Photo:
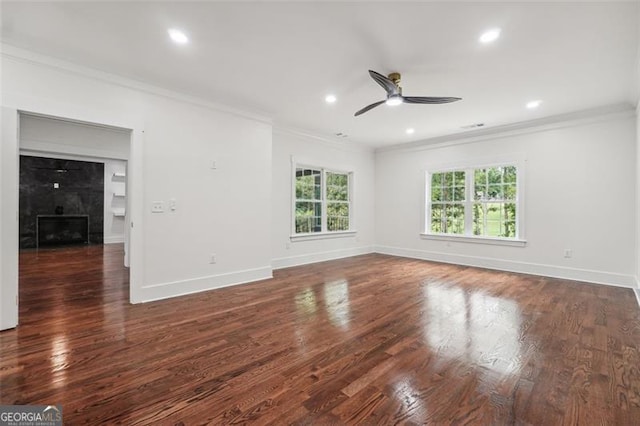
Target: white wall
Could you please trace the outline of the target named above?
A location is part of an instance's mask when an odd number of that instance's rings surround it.
[[[18,204],[18,147],[17,115],[9,109],[1,108],[1,119],[2,125],[0,147],[0,263],[0,302],[0,330],[16,327],[18,317],[18,307],[17,303],[18,293],[17,283],[18,279],[18,257],[17,253],[18,241],[18,218],[17,214]]]
[[[532,128],[519,134],[495,134],[480,142],[453,144],[448,146],[390,150],[377,153],[376,160],[376,249],[381,252],[456,263],[627,286],[633,286],[635,281],[635,175],[636,167],[635,124],[632,112],[628,110],[616,114],[545,127]],[[422,240],[425,170],[445,164],[489,158],[495,155],[512,155],[526,157],[525,180],[525,214],[524,235],[527,241],[526,247],[510,247],[471,243]],[[565,248],[573,250],[573,258],[563,258]]]
[[[374,237],[374,155],[373,150],[355,146],[347,141],[342,145],[336,142],[331,142],[282,130],[275,130],[273,139],[272,233],[272,249],[273,267],[278,268],[372,252]],[[297,163],[353,172],[353,226],[358,232],[352,236],[306,241],[291,241],[292,221],[292,156]]]
[[[243,115],[138,83],[128,81],[15,49],[4,48],[2,60],[2,105],[9,108],[134,129],[134,139],[140,139],[133,148],[142,163],[128,173],[140,175],[142,205],[139,222],[133,224],[142,236],[141,245],[132,248],[132,256],[138,253],[141,273],[131,284],[132,301],[140,302],[270,277],[271,273],[271,124],[252,114]],[[156,201],[164,201],[165,213],[151,213],[151,204]],[[169,211],[167,204],[172,197],[176,200],[177,210]],[[209,263],[211,253],[216,254],[217,264]],[[213,171],[210,166],[214,159],[219,167]],[[3,166],[13,159],[2,156]]]
[[[635,294],[640,306],[640,101],[638,101],[635,113],[636,121],[635,125],[636,129],[636,183],[635,181],[636,189],[636,197],[635,214],[636,224],[635,257],[636,267],[635,271],[636,279],[636,287]],[[639,66],[638,83],[640,87],[640,68]]]
[[[125,217],[116,215],[114,213],[126,212],[126,174],[127,162],[120,160],[104,160],[104,244],[117,243],[123,243],[125,236]],[[125,175],[125,177],[115,176],[116,173]]]
[[[636,288],[635,292],[637,300],[640,306],[640,28],[639,26],[637,35],[638,43],[638,50],[636,62],[636,85],[635,89],[636,113],[636,211],[636,252],[636,268],[635,272],[636,276]],[[637,14],[638,18],[638,22],[640,22],[640,7],[639,5]]]
[[[638,303],[640,306],[640,100],[636,107],[636,158],[635,162],[636,168],[636,204],[635,208],[636,218],[636,240],[635,255],[636,267],[635,271],[636,279],[636,287],[635,292]],[[638,76],[638,84],[640,87],[640,73]],[[640,72],[640,66],[639,68],[639,74]]]

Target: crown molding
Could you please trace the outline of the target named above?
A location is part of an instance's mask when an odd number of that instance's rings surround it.
[[[294,127],[277,124],[273,124],[273,133],[276,134],[286,135],[313,140],[327,147],[347,151],[365,153],[374,153],[375,151],[374,147],[357,142],[350,141],[343,139],[334,139],[309,131],[299,129]]]
[[[418,151],[439,148],[446,146],[480,142],[485,140],[536,132],[619,118],[640,113],[640,100],[635,109],[630,104],[624,103],[616,104],[528,121],[520,122],[457,134],[441,136],[418,141],[376,148],[362,143],[340,139],[334,139],[314,132],[276,123],[266,112],[251,111],[220,104],[135,80],[63,60],[10,45],[5,42],[0,42],[0,57],[51,68],[71,74],[85,77],[153,95],[162,97],[272,125],[274,133],[278,133],[313,139],[322,143],[329,147],[348,151],[363,152]]]
[[[413,142],[384,147],[376,149],[376,153],[399,151],[419,151],[435,149],[450,146],[474,143],[521,135],[594,123],[634,117],[636,112],[630,103],[619,103],[610,105],[537,119],[477,130],[460,134],[447,135]]]
[[[246,110],[216,103],[205,99],[185,94],[149,84],[133,79],[95,69],[21,48],[2,42],[0,46],[0,55],[3,59],[10,59],[39,66],[47,67],[73,74],[116,85],[129,89],[186,103],[200,107],[265,123],[272,125],[272,119],[266,112]]]

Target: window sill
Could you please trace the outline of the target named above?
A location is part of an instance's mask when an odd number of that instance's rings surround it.
[[[298,241],[319,240],[323,239],[340,238],[356,236],[357,230],[350,230],[348,231],[341,231],[325,232],[313,233],[297,234],[289,236],[292,242]]]
[[[510,246],[517,247],[525,247],[527,242],[526,240],[488,237],[457,235],[445,235],[421,233],[421,238],[423,239],[456,242],[461,242],[482,244]]]

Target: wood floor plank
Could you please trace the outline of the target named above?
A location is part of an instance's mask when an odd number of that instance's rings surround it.
[[[122,265],[123,247],[119,244],[22,251],[20,255],[20,327],[0,333],[0,403],[5,404],[62,404],[67,424],[366,424],[458,424],[573,425],[592,424],[637,425],[640,418],[640,310],[631,290],[627,289],[379,255],[368,255],[274,271],[274,279],[140,305],[129,305],[128,272]]]

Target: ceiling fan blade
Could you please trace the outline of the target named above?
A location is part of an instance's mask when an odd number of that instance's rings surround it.
[[[411,104],[441,104],[455,102],[461,100],[461,98],[455,97],[421,97],[403,96],[403,102]]]
[[[386,102],[386,100],[382,100],[382,101],[377,102],[369,105],[363,108],[355,113],[354,116],[358,116],[382,104]]]
[[[398,86],[391,80],[385,76],[382,75],[370,69],[369,72],[370,76],[386,91],[388,95],[398,94],[399,92]]]

